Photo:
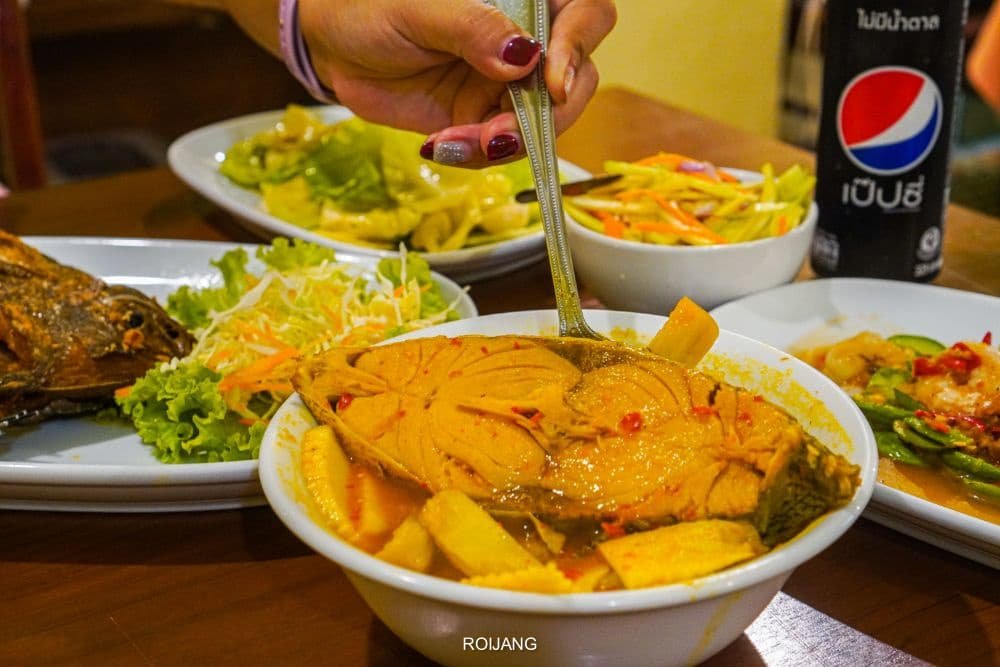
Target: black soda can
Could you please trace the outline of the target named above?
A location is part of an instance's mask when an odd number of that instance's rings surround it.
[[[858,276],[917,281],[929,281],[940,272],[944,216],[948,200],[950,154],[955,98],[960,79],[963,32],[968,0],[828,0],[824,28],[824,73],[818,146],[816,198],[820,216],[811,251],[812,269],[821,276]]]

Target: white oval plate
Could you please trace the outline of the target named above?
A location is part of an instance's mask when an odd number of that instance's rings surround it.
[[[129,426],[97,422],[92,416],[52,420],[30,427],[15,428],[0,434],[0,508],[75,511],[114,511],[118,512],[185,511],[233,508],[265,504],[257,474],[257,461],[186,464],[162,464]],[[106,282],[130,285],[162,301],[181,285],[203,287],[219,283],[220,276],[208,262],[239,245],[230,243],[89,237],[24,237],[24,241],[52,258],[103,278]],[[475,304],[459,286],[443,276],[435,275],[447,300],[459,299],[457,309],[463,318],[476,316]],[[338,261],[356,266],[360,273],[373,269],[376,259],[341,256]],[[252,257],[257,246],[244,245]]]
[[[711,311],[721,327],[738,332],[785,350],[833,342],[866,330],[886,335],[903,332],[924,335],[949,343],[964,339],[978,339],[988,330],[1000,335],[1000,298],[931,285],[860,278],[836,278],[793,283],[730,302]],[[941,506],[879,483],[865,513],[866,517],[916,538],[993,567],[1000,569],[1000,526]]]
[[[262,209],[260,196],[257,192],[238,186],[218,171],[228,149],[236,142],[274,126],[283,115],[283,109],[239,117],[212,124],[189,132],[172,143],[168,151],[168,162],[175,173],[191,187],[215,203],[232,213],[251,230],[266,236],[298,237],[348,253],[378,257],[396,256],[396,252],[370,248],[330,239],[273,216]],[[507,241],[454,251],[422,253],[434,270],[445,274],[459,282],[471,282],[508,273],[538,261],[545,256],[544,235],[539,232]],[[312,109],[324,122],[331,123],[351,118],[352,113],[344,107],[332,105]],[[560,170],[567,180],[585,179],[591,175],[576,165],[560,160]]]

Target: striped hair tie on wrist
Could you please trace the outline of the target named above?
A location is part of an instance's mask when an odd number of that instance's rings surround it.
[[[321,83],[312,64],[308,49],[301,31],[298,18],[298,0],[280,0],[279,7],[279,27],[280,43],[282,58],[291,73],[315,99],[329,103],[336,103],[335,92]]]

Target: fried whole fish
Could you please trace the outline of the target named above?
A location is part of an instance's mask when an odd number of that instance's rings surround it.
[[[129,287],[110,285],[80,270],[60,264],[6,232],[0,231],[0,426],[37,421],[52,416],[73,414],[95,409],[107,403],[115,389],[130,384],[157,363],[188,354],[194,338],[151,298]]]
[[[492,509],[528,511],[556,519],[582,519],[659,524],[710,518],[750,518],[769,544],[788,538],[814,517],[849,500],[858,484],[858,468],[816,441],[789,415],[750,392],[727,385],[654,354],[610,342],[568,338],[463,336],[426,338],[363,349],[336,349],[303,361],[293,382],[317,420],[331,425],[352,459],[374,465],[389,475],[417,483],[432,492],[456,488]]]

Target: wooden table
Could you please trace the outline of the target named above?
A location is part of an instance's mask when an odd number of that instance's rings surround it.
[[[370,613],[337,566],[313,553],[285,529],[269,508],[182,514],[116,515],[0,511],[0,664],[149,665],[342,664],[422,664],[424,659],[401,643]],[[1000,576],[998,572],[861,519],[843,538],[792,574],[776,602],[740,639],[710,661],[714,664],[900,664],[983,665],[1000,663]],[[0,226],[19,234],[96,235],[235,240],[254,239],[228,215],[203,200],[163,169],[15,194],[0,203]],[[768,159],[779,168],[797,161],[811,163],[812,155],[772,140],[750,135],[621,90],[600,93],[580,121],[560,139],[560,155],[595,172],[604,158],[636,159],[660,148],[684,152],[736,167],[755,169]],[[946,227],[944,269],[936,283],[1000,296],[1000,221],[952,206]],[[553,306],[547,266],[543,263],[473,287],[471,293],[483,313]]]

